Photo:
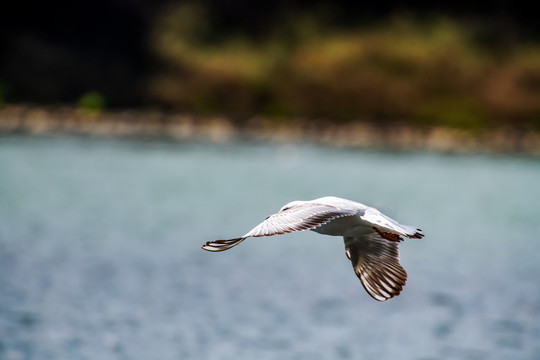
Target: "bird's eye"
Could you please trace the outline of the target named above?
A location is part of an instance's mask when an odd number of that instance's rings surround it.
[[[291,208],[292,207],[286,207],[282,209],[281,212],[285,211]]]

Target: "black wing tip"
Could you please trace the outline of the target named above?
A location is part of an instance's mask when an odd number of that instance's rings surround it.
[[[372,295],[374,294],[370,294],[374,299],[380,302],[385,302],[398,296],[401,294],[401,290],[398,292],[396,292],[388,295],[386,294],[381,294],[377,295],[382,297],[383,298],[378,298],[374,296]]]
[[[417,228],[415,233],[411,235],[406,236],[411,239],[420,239],[424,238],[425,235],[421,232],[424,230]]]
[[[372,288],[373,285],[369,286],[363,282],[362,283],[363,287],[372,298],[380,302],[385,302],[391,299],[400,295],[406,283],[406,278],[402,278],[400,282],[394,284],[389,289],[388,284],[384,285],[379,282],[375,288]]]
[[[386,289],[382,290],[381,289],[373,290],[372,290],[362,282],[361,282],[363,286],[366,291],[373,299],[378,301],[381,302],[385,302],[395,297],[400,295],[403,289],[404,284],[400,285],[400,289],[393,289],[390,291]]]
[[[201,249],[208,251],[214,252],[219,251],[221,251],[216,247],[215,247],[213,242],[209,242],[208,240],[203,246],[202,244]]]
[[[246,239],[244,238],[234,238],[236,239],[224,240],[207,241],[201,248],[204,250],[212,252],[216,252],[223,251],[227,250],[235,246],[244,240]]]

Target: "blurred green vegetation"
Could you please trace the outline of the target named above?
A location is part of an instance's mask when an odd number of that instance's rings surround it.
[[[103,112],[106,108],[106,103],[105,99],[103,95],[96,91],[89,91],[82,95],[78,102],[77,107],[84,115],[91,116],[96,116]]]
[[[516,126],[524,128],[540,128],[540,44],[524,43],[494,46],[482,40],[481,31],[472,25],[442,17],[421,19],[405,15],[391,17],[375,25],[343,29],[328,25],[320,17],[307,15],[287,17],[264,36],[252,37],[247,34],[220,36],[212,28],[204,8],[192,3],[170,6],[157,19],[151,35],[152,50],[161,62],[160,70],[150,78],[148,90],[152,102],[178,109],[199,113],[220,113],[241,117],[258,114],[276,118],[289,117],[323,118],[340,121],[368,120],[379,123],[400,122],[421,126],[441,125],[473,130],[496,126]]]

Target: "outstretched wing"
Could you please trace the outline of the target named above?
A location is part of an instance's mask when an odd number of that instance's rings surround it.
[[[399,262],[398,242],[383,238],[380,232],[375,231],[366,235],[359,237],[344,237],[345,243],[346,255],[351,261],[355,272],[367,292],[375,299],[379,301],[385,301],[395,296],[399,295],[405,284],[408,275]]]
[[[324,224],[337,218],[348,216],[353,216],[357,214],[357,210],[348,210],[329,205],[313,203],[305,203],[277,213],[268,217],[261,223],[243,236],[242,237],[228,240],[217,240],[209,242],[202,246],[203,250],[214,251],[223,251],[233,247],[249,237],[257,237],[277,235],[298,231],[302,231],[314,229]]]

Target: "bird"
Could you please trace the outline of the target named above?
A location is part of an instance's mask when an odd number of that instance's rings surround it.
[[[346,255],[351,262],[354,270],[368,294],[378,301],[385,301],[400,294],[407,280],[407,273],[400,263],[398,247],[403,238],[420,239],[424,237],[422,230],[413,226],[403,225],[385,215],[375,208],[353,201],[333,196],[327,196],[308,201],[293,201],[285,205],[276,213],[269,216],[258,225],[241,237],[225,240],[208,241],[201,248],[213,252],[217,252],[227,250],[239,244],[248,238],[278,235],[299,231],[311,230],[321,234],[335,236],[343,236]]]

